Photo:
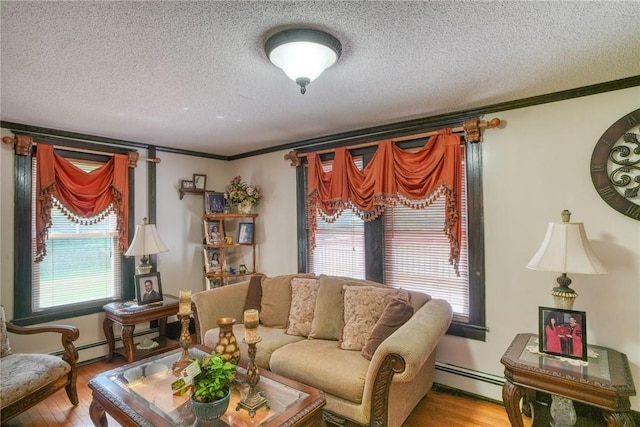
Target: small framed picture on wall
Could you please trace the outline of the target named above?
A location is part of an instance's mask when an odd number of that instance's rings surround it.
[[[544,307],[539,307],[539,352],[544,353],[587,361],[586,312]]]

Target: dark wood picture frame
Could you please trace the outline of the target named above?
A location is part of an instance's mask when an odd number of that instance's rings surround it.
[[[588,357],[587,346],[586,317],[587,312],[546,307],[539,307],[539,351],[542,353],[586,361]]]
[[[192,187],[196,189],[205,190],[206,189],[206,185],[207,175],[203,174],[198,174],[194,173],[193,175],[193,179],[194,187]]]
[[[238,244],[254,244],[254,224],[252,223],[243,222],[239,224],[238,239]]]
[[[193,189],[195,188],[193,180],[188,180],[182,179],[180,184],[180,188],[183,189]]]
[[[224,193],[218,192],[205,192],[204,199],[205,213],[209,214],[216,213],[220,213],[224,212],[225,201],[224,197]]]
[[[156,303],[163,301],[160,273],[158,271],[153,273],[135,275],[136,291],[137,301],[138,305],[142,305]],[[147,282],[151,282],[151,294],[147,298]]]

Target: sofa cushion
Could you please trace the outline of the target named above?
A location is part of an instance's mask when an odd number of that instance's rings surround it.
[[[255,359],[255,364],[261,369],[269,369],[270,358],[275,350],[284,346],[305,339],[302,337],[289,335],[285,334],[285,330],[281,328],[272,328],[259,325],[258,331],[261,341],[256,345],[257,351]],[[237,324],[233,326],[233,331],[240,349],[240,362],[248,363],[248,345],[243,341],[244,333],[244,324]],[[214,349],[219,337],[219,328],[214,328],[207,331],[204,338],[203,345]]]
[[[308,274],[300,273],[301,274],[282,275],[271,278],[265,277],[262,282],[262,292],[260,320],[266,326],[277,328],[285,328],[287,324],[290,307],[291,295],[291,289],[290,282],[293,277],[316,277],[312,274]]]
[[[413,306],[405,300],[396,298],[390,301],[384,309],[380,317],[376,323],[361,353],[364,359],[371,360],[376,350],[382,342],[392,334],[414,315],[414,311]]]
[[[29,394],[31,394],[68,373],[71,369],[70,365],[59,357],[45,354],[28,354],[16,353],[5,357],[0,360],[0,382],[2,385],[0,392],[0,407],[3,408],[20,399]]]
[[[367,280],[336,276],[320,275],[320,287],[318,291],[312,329],[308,338],[317,339],[322,339],[339,340],[343,322],[343,285],[350,285],[385,286],[379,283]]]
[[[291,278],[291,299],[290,308],[286,331],[286,334],[307,337],[310,332],[316,304],[316,299],[318,292],[319,280],[315,278]]]
[[[327,340],[301,340],[273,352],[270,363],[271,370],[278,374],[319,389],[330,395],[359,404],[362,400],[365,381],[370,363],[357,352],[345,351],[338,348],[335,341]]]
[[[3,306],[0,306],[0,358],[4,357],[11,354],[11,350],[7,332],[4,308]]]
[[[262,287],[261,283],[262,277],[258,275],[255,275],[251,277],[247,292],[246,299],[245,297],[244,311],[248,310],[253,309],[260,311],[261,309]]]
[[[344,324],[342,330],[339,346],[343,349],[360,351],[366,343],[375,325],[387,304],[394,298],[400,298],[408,301],[409,295],[406,290],[384,287],[343,285],[344,294],[343,303],[344,309],[343,320]]]

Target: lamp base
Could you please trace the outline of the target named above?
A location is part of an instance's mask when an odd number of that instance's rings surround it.
[[[149,263],[149,259],[147,255],[143,255],[141,258],[141,263],[136,267],[136,271],[139,275],[151,273],[152,267],[151,263],[150,265]]]
[[[578,297],[578,294],[574,292],[572,293],[558,293],[553,290],[552,294],[554,301],[554,308],[557,308],[567,310],[572,310],[575,299]]]
[[[557,283],[560,285],[554,288],[551,293],[554,299],[554,307],[559,309],[572,310],[574,302],[578,295],[574,290],[569,287],[572,281],[564,272],[562,275],[557,278]]]

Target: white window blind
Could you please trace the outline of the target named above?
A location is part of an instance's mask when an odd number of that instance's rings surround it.
[[[121,294],[121,253],[118,246],[117,219],[116,214],[112,212],[104,219],[98,222],[85,220],[86,226],[71,220],[55,205],[52,209],[52,224],[47,242],[47,254],[42,262],[32,264],[32,311],[36,312],[63,306],[98,300],[119,299]],[[74,164],[86,172],[96,169],[100,164],[86,161],[72,160]],[[33,213],[32,248],[32,256],[35,256],[35,208]],[[36,170],[36,160],[33,164],[33,206],[35,206]]]
[[[385,251],[384,264],[385,284],[426,293],[435,298],[445,299],[452,305],[455,319],[459,321],[468,322],[469,306],[467,213],[466,180],[463,180],[462,205],[459,209],[462,223],[461,250],[459,268],[460,276],[457,276],[453,266],[449,263],[450,247],[448,239],[443,231],[445,215],[445,197],[441,196],[435,203],[423,210],[415,210],[399,205],[386,211],[384,219]]]
[[[364,279],[366,274],[365,257],[364,222],[349,209],[345,209],[340,217],[334,223],[326,223],[316,212],[317,225],[316,240],[316,248],[308,256],[308,271],[317,275],[322,274],[350,277]],[[323,166],[324,172],[331,171],[332,161],[324,161]],[[362,157],[357,157],[353,159],[360,170],[362,167]]]

